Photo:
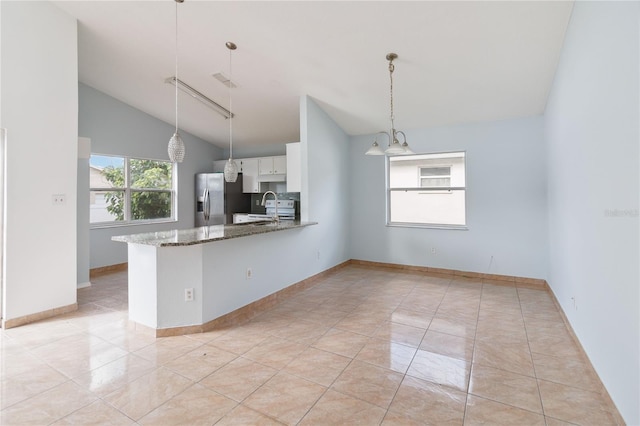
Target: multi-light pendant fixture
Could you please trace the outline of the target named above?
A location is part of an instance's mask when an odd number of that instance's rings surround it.
[[[228,118],[229,122],[229,158],[224,167],[224,177],[226,182],[236,182],[238,175],[238,167],[236,163],[233,159],[233,117],[234,115],[232,111],[232,95],[231,93],[233,84],[232,83],[232,52],[238,48],[233,42],[226,42],[225,45],[229,51],[229,79],[228,83],[229,91],[229,105],[230,117]]]
[[[185,146],[179,133],[178,128],[178,84],[176,84],[175,91],[175,131],[168,144],[168,153],[170,161],[179,163],[183,161],[185,154]],[[178,3],[181,3],[185,0],[175,0],[176,4],[175,15],[175,77],[176,81],[180,81],[178,79]]]
[[[382,131],[377,134],[386,134],[389,139],[389,147],[385,150],[382,149],[377,142],[377,137],[373,144],[365,154],[368,155],[406,155],[413,154],[406,141],[406,135],[401,131],[396,131],[394,124],[393,86],[393,76],[394,68],[393,60],[397,59],[398,55],[395,53],[388,53],[385,58],[389,61],[390,87],[390,115],[391,127],[390,132]],[[401,144],[398,139],[398,135],[402,135],[403,143]]]

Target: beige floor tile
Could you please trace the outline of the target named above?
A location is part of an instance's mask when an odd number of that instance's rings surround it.
[[[257,320],[245,327],[241,327],[233,329],[222,335],[211,340],[208,344],[229,352],[240,355],[243,354],[269,337],[262,331],[258,331],[253,328],[252,324],[257,324],[261,322]]]
[[[420,328],[408,325],[400,324],[393,322],[384,322],[372,336],[378,339],[383,339],[408,346],[416,348],[418,347],[426,331],[426,328]]]
[[[386,409],[391,402],[402,380],[402,375],[387,369],[362,362],[354,360],[343,372],[336,380],[331,387],[333,390],[361,399],[370,403]]]
[[[399,307],[390,315],[389,320],[394,323],[402,324],[419,328],[426,329],[428,328],[435,312],[427,314],[428,313],[412,311],[405,308]]]
[[[337,329],[331,329],[323,336],[316,341],[312,346],[316,348],[351,358],[355,357],[365,344],[369,341],[369,337],[359,334]]]
[[[160,426],[179,425],[212,425],[223,417],[237,406],[237,402],[223,396],[199,384],[195,384],[181,393],[175,396],[139,420],[137,424],[146,425],[156,425]]]
[[[157,339],[154,343],[134,352],[134,354],[154,363],[154,364],[159,366],[167,363],[203,345],[202,343],[183,336],[177,336],[175,337],[169,337],[161,339]]]
[[[432,382],[406,376],[396,394],[389,408],[390,412],[401,414],[415,421],[424,421],[429,424],[440,425],[458,425],[462,424],[465,411],[465,403],[467,394],[447,387],[438,385]]]
[[[610,425],[616,424],[613,418],[607,410],[605,402],[600,394],[560,384],[550,382],[543,380],[538,380],[539,388],[545,415],[575,424]]]
[[[299,424],[302,426],[315,426],[319,425],[330,426],[357,425],[375,425],[381,423],[386,411],[382,408],[359,399],[334,391],[330,389],[326,392],[309,412],[305,416]]]
[[[87,372],[122,357],[128,353],[126,351],[97,337],[84,334],[68,337],[46,345],[40,346],[32,351],[33,354],[41,359],[54,368],[71,378]]]
[[[432,320],[429,326],[429,330],[457,336],[467,338],[475,339],[476,329],[477,324],[475,320],[470,320],[459,318],[443,316],[437,314]]]
[[[209,375],[216,370],[237,358],[237,355],[209,345],[204,345],[173,360],[164,365],[165,367],[175,372],[196,382]]]
[[[567,332],[566,334],[560,335],[538,335],[534,334],[529,337],[529,344],[532,352],[560,357],[570,357],[578,359],[582,359],[582,352],[574,342]]]
[[[82,387],[92,392],[100,397],[103,397],[142,376],[149,373],[155,369],[155,364],[135,355],[127,355],[75,378],[73,380]]]
[[[521,426],[545,426],[545,419],[543,415],[539,414],[472,395],[469,395],[465,414],[464,425],[469,426],[483,425],[510,426],[516,425]]]
[[[56,370],[44,364],[30,370],[7,378],[3,378],[0,382],[0,410],[22,401],[61,384],[70,379]]]
[[[272,426],[283,425],[283,423],[242,405],[239,405],[219,421],[215,426]]]
[[[138,420],[193,384],[193,382],[183,377],[164,368],[163,367],[146,374],[118,389],[105,397],[104,400],[134,420]]]
[[[355,358],[356,360],[365,362],[404,374],[407,370],[416,352],[416,348],[391,341],[373,338],[365,345]]]
[[[474,364],[479,364],[506,370],[516,373],[535,377],[534,372],[532,359],[528,343],[526,342],[514,342],[478,340],[475,345],[473,360]]]
[[[265,340],[245,353],[243,357],[256,361],[260,363],[279,370],[283,368],[304,351],[307,345],[287,340],[274,337]]]
[[[425,335],[418,347],[422,350],[468,361],[472,360],[474,340],[470,338],[466,338],[429,330]]]
[[[343,330],[367,336],[373,336],[383,322],[383,318],[377,318],[359,314],[352,313],[340,320],[334,327],[337,329]]]
[[[78,425],[76,426],[101,425],[126,426],[136,424],[133,420],[123,414],[119,411],[100,400],[98,400],[76,411],[54,423],[53,426],[67,426]]]
[[[297,424],[299,421],[325,392],[327,388],[304,379],[282,372],[272,378],[243,401],[243,405],[274,418],[286,424]]]
[[[416,420],[405,414],[395,412],[388,410],[381,424],[383,426],[423,426],[429,424],[427,419]],[[458,425],[461,423],[457,423]]]
[[[407,372],[407,375],[439,384],[451,387],[461,391],[467,391],[469,380],[470,366],[470,362],[422,350],[418,350]]]
[[[574,426],[575,424],[576,423],[571,423],[560,420],[547,416],[545,416],[545,418],[546,426]]]
[[[321,350],[309,347],[295,359],[287,365],[283,371],[325,386],[330,386],[333,382],[342,372],[351,361],[350,358]]]
[[[277,370],[245,358],[240,357],[232,361],[226,365],[200,381],[201,384],[221,394],[239,402],[243,400],[276,374]]]
[[[312,343],[328,331],[330,329],[315,322],[303,320],[298,320],[298,321],[290,323],[283,327],[281,327],[271,331],[271,334],[280,338],[290,340],[307,345]],[[305,312],[305,319],[307,316]]]
[[[571,357],[558,357],[542,354],[532,353],[535,370],[537,378],[578,388],[595,392],[599,392],[600,388],[600,384],[598,379],[592,368],[582,361]]]
[[[469,393],[478,396],[482,397],[537,413],[542,413],[542,408],[536,380],[537,379],[507,371],[485,366],[474,363],[472,370],[469,388]]]
[[[547,425],[613,423],[609,407],[595,390],[602,386],[579,346],[575,344],[551,296],[546,291],[520,288],[508,283],[385,268],[348,265],[318,280],[312,287],[294,295],[246,323],[192,335],[160,338],[133,328],[127,317],[127,272],[108,274],[92,279],[92,286],[78,291],[79,311],[0,332],[0,385],[2,413],[0,423],[58,424],[129,424],[138,418],[157,424],[212,422],[222,425],[277,425],[297,422],[302,415],[301,424],[363,424],[368,425],[461,424],[455,399],[471,386],[466,413],[466,424],[538,424],[544,414]],[[307,399],[304,388],[319,389],[333,386],[318,399],[313,391]],[[249,403],[263,413],[244,405]]]
[[[5,425],[15,425],[19,424],[34,425],[38,425],[49,424],[62,418],[91,403],[97,399],[96,396],[81,388],[73,382],[69,381],[26,400],[20,402],[0,411],[0,424]]]

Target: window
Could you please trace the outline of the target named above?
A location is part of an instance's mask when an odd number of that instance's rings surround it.
[[[124,224],[160,221],[174,220],[175,188],[173,164],[167,161],[112,156],[95,154],[90,156],[90,224]]]
[[[387,221],[389,225],[429,226],[438,227],[462,227],[466,226],[465,203],[466,190],[465,175],[465,152],[452,152],[451,153],[425,154],[389,157],[387,170],[388,186],[388,217]]]

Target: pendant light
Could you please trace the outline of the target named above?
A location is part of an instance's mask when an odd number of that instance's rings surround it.
[[[225,44],[229,51],[229,109],[230,113],[229,122],[229,136],[230,140],[229,151],[229,158],[224,167],[224,177],[226,182],[236,182],[238,175],[238,167],[236,163],[233,159],[233,124],[232,97],[231,93],[232,85],[232,51],[237,49],[237,46],[232,42],[227,42]]]
[[[176,83],[175,96],[175,131],[168,144],[168,151],[169,159],[173,162],[181,163],[183,161],[185,154],[185,146],[178,132],[178,86]],[[178,82],[178,3],[181,3],[185,0],[175,0],[176,5],[175,16],[175,78]]]
[[[384,152],[377,142],[377,137],[373,144],[365,154],[368,155],[406,155],[415,153],[409,148],[404,132],[396,130],[394,124],[393,86],[393,74],[395,67],[393,63],[393,60],[397,59],[398,55],[394,53],[388,53],[385,58],[389,61],[390,87],[390,114],[391,128],[390,132],[383,131],[377,134],[386,134],[389,140],[389,146]],[[398,135],[402,135],[403,143],[400,143],[398,139]]]

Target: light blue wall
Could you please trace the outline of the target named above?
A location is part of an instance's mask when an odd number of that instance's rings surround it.
[[[640,324],[639,223],[638,214],[640,189],[639,138],[639,28],[640,7],[638,2],[576,2],[545,116],[549,175],[549,283],[598,373],[627,423],[640,424]]]
[[[168,141],[174,131],[174,127],[115,99],[84,84],[79,84],[79,135],[91,139],[93,153],[122,155],[158,159],[168,159],[167,148]],[[220,149],[185,132],[180,132],[187,148],[184,162],[178,165],[178,223],[148,225],[135,225],[112,228],[94,229],[90,232],[90,246],[91,268],[127,262],[127,245],[110,241],[112,236],[117,235],[139,233],[159,230],[192,227],[194,222],[194,207],[193,196],[194,174],[201,172],[208,172],[213,170],[212,160],[222,158]]]
[[[318,105],[310,96],[302,96],[300,104],[301,121],[300,125],[302,168],[301,214],[303,220],[317,221],[319,225],[312,227],[312,236],[309,240],[302,242],[303,246],[313,249],[317,262],[312,271],[316,273],[350,259],[349,246],[349,222],[350,194],[349,181],[351,174],[351,166],[349,160],[349,138],[345,133]]]
[[[534,278],[546,278],[546,175],[542,117],[532,117],[497,122],[405,131],[411,147],[417,153],[466,151],[467,191],[467,230],[454,230],[390,227],[386,227],[385,174],[385,157],[363,155],[374,140],[373,135],[351,138],[351,176],[349,180],[351,196],[351,256],[356,259]],[[436,249],[435,255],[431,253],[431,247]]]

